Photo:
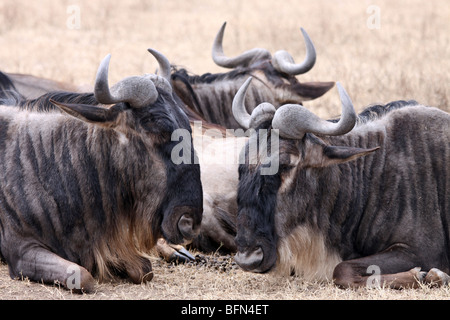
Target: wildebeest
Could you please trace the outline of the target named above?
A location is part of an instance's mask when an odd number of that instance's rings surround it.
[[[293,273],[316,279],[334,279],[335,284],[342,287],[357,287],[375,284],[384,285],[394,288],[418,286],[419,281],[442,284],[448,282],[450,267],[450,129],[450,115],[444,111],[412,102],[396,102],[390,107],[366,110],[362,118],[358,120],[350,99],[344,89],[338,84],[342,107],[342,117],[335,123],[322,120],[302,106],[289,104],[276,109],[268,104],[259,105],[252,115],[246,114],[243,97],[249,84],[249,79],[237,94],[234,106],[237,115],[246,115],[239,120],[243,125],[257,124],[257,131],[268,130],[267,136],[279,135],[279,145],[265,156],[256,154],[254,160],[246,154],[246,163],[239,166],[238,206],[236,243],[238,252],[234,258],[243,269],[258,272],[265,272],[275,269],[286,274]],[[261,171],[273,161],[278,161],[279,169],[274,175],[262,175]],[[264,114],[265,118],[257,122],[258,114]]]
[[[100,66],[97,75],[94,94],[72,94],[72,98],[66,97],[65,103],[51,100],[52,94],[46,97],[65,112],[49,114],[0,105],[0,250],[2,260],[6,261],[12,278],[27,277],[31,280],[52,283],[56,281],[72,289],[89,292],[94,289],[94,276],[101,280],[119,277],[138,283],[151,280],[153,275],[148,253],[160,236],[172,243],[184,243],[197,235],[202,216],[202,191],[199,166],[195,164],[174,164],[170,152],[178,142],[171,140],[172,131],[179,129],[191,131],[188,118],[174,99],[170,85],[163,77],[152,75],[125,78],[110,88],[108,84],[109,55]]]
[[[283,50],[276,52],[273,56],[265,49],[255,48],[247,51],[238,56],[230,58],[225,56],[223,52],[222,43],[226,23],[224,23],[216,36],[213,44],[212,55],[213,59],[217,65],[227,68],[233,68],[231,72],[217,74],[189,75],[185,69],[174,70],[171,75],[174,90],[182,100],[208,122],[218,124],[229,129],[241,128],[232,115],[231,106],[233,98],[244,81],[250,76],[255,77],[255,82],[247,96],[247,104],[250,108],[266,101],[271,103],[277,107],[286,103],[299,103],[319,97],[328,91],[333,86],[335,82],[299,82],[294,76],[308,72],[314,65],[316,60],[316,51],[312,42],[305,30],[301,29],[305,42],[307,51],[305,60],[299,64],[295,64],[290,54]]]
[[[291,56],[285,51],[279,51],[272,56],[266,49],[252,49],[234,58],[228,58],[223,54],[222,41],[226,24],[224,23],[215,39],[213,47],[213,59],[221,66],[235,69],[223,74],[207,74],[200,76],[189,76],[184,69],[170,72],[171,64],[167,61],[160,60],[160,72],[163,77],[170,78],[175,94],[173,99],[178,99],[177,94],[184,101],[183,108],[189,119],[203,121],[207,127],[211,122],[220,124],[228,128],[236,128],[241,127],[234,119],[231,110],[231,102],[235,94],[244,80],[251,74],[258,80],[249,94],[248,105],[255,105],[264,101],[270,101],[277,106],[289,102],[300,102],[318,97],[326,92],[333,86],[333,82],[300,83],[294,76],[306,72],[312,68],[316,60],[316,52],[314,46],[307,33],[301,29],[306,44],[307,52],[304,62],[300,64],[295,64]],[[224,172],[223,176],[228,182],[225,187],[212,189],[206,188],[208,195],[205,199],[205,217],[200,234],[191,246],[202,251],[215,251],[220,245],[222,249],[234,251],[235,247],[233,239],[235,234],[233,222],[235,215],[235,189],[232,189],[235,168],[228,166],[213,166],[209,165],[202,166],[204,185],[216,185],[219,175],[215,172]],[[169,248],[158,247],[166,259],[177,259],[181,260],[186,256],[186,252],[180,256]],[[20,93],[27,95],[27,87],[22,84]],[[219,126],[215,128],[221,130]]]
[[[21,109],[42,112],[64,112],[49,101],[53,100],[57,102],[68,103],[78,102],[86,104],[97,105],[97,101],[92,93],[77,93],[64,91],[65,88],[76,88],[68,84],[49,81],[42,78],[25,75],[25,81],[19,83],[20,92],[16,87],[17,83],[15,77],[11,78],[10,75],[0,72],[0,105],[12,105]],[[175,260],[182,261],[194,260],[195,258],[186,250],[182,246],[171,243],[161,238],[157,242],[155,248],[157,253],[162,256],[165,260],[170,262]],[[171,68],[170,63],[164,55],[153,49],[147,49],[157,60],[159,64],[159,75],[170,82],[170,72]],[[169,88],[166,89],[172,93],[172,97],[178,106],[185,112],[189,119],[198,120],[198,116],[182,102],[178,96]],[[39,88],[40,92],[45,92],[45,93],[32,99],[28,98],[30,95],[30,91],[36,93],[35,88]],[[160,85],[164,84],[160,80]]]
[[[62,89],[71,87],[69,85],[59,86],[57,82],[51,82],[50,84],[44,79],[37,77],[25,76],[26,81],[19,83],[18,88],[16,79],[9,74],[0,72],[0,105],[12,105],[24,110],[31,110],[41,112],[53,111],[58,113],[63,111],[48,101],[51,99],[58,102],[69,103],[80,102],[87,104],[97,105],[98,103],[92,93],[81,93],[67,92]],[[188,261],[196,259],[190,253],[181,246],[169,243],[162,238],[157,241],[155,248],[157,253],[169,262],[175,261],[182,262]],[[202,229],[205,235],[199,237],[204,240],[200,241],[196,240],[194,247],[200,250],[205,251],[209,248],[216,250],[219,245],[214,244],[214,247],[206,240],[211,230],[216,229],[216,225],[211,222],[216,219],[213,215],[215,208],[208,205],[206,212],[206,216],[211,218],[205,220],[210,222],[203,225]],[[191,121],[202,121],[202,126],[210,129],[221,130],[220,126],[209,124],[196,114],[184,104],[176,94],[172,91],[172,96],[176,103],[186,114]],[[157,51],[152,49],[147,50],[158,60],[159,66],[159,74],[170,82],[170,76],[171,66],[166,57]],[[35,87],[39,88],[42,95],[34,98],[30,98],[30,89],[33,93]],[[209,182],[208,176],[212,178],[211,173],[203,176]],[[40,86],[40,80],[45,84]],[[220,238],[216,240],[220,243]],[[227,234],[227,238],[231,237]]]

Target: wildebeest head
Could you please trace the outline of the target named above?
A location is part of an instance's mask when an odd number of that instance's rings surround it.
[[[188,130],[192,145],[191,128],[187,117],[175,100],[170,83],[167,79],[170,77],[170,64],[164,56],[155,50],[149,49],[159,62],[161,71],[161,76],[150,74],[125,78],[110,88],[108,84],[108,71],[110,55],[106,56],[98,69],[94,92],[95,98],[100,104],[111,105],[108,107],[79,104],[70,104],[52,101],[56,105],[67,113],[84,121],[111,128],[116,132],[122,144],[126,144],[130,141],[140,140],[142,153],[136,154],[128,154],[127,157],[142,157],[142,163],[149,163],[148,172],[134,172],[135,175],[152,179],[164,176],[166,181],[165,189],[159,191],[159,195],[148,193],[148,197],[154,197],[154,203],[159,205],[156,213],[142,208],[148,215],[147,219],[152,225],[154,237],[162,236],[172,243],[184,243],[191,240],[197,235],[202,217],[202,191],[199,165],[193,162],[176,164],[172,161],[172,150],[177,142],[170,139],[172,134],[176,129]],[[140,183],[138,179],[132,189],[145,197],[145,183]],[[152,162],[143,157],[153,157]],[[193,146],[190,153],[194,157]],[[141,206],[139,202],[134,206]]]
[[[295,63],[293,58],[286,50],[279,50],[273,56],[266,49],[256,48],[247,51],[235,57],[226,57],[223,51],[222,44],[226,21],[217,34],[213,44],[212,55],[214,62],[218,65],[227,68],[245,68],[249,69],[246,76],[250,75],[261,81],[255,85],[264,87],[263,90],[271,90],[274,98],[272,102],[277,107],[283,104],[292,103],[300,103],[303,101],[314,99],[321,96],[334,86],[334,82],[299,82],[295,76],[305,73],[312,69],[316,61],[316,50],[309,36],[303,28],[300,28],[305,41],[306,49],[306,56],[303,62],[299,64]]]
[[[255,129],[244,150],[245,163],[240,163],[239,174],[237,228],[236,244],[238,252],[235,258],[238,264],[245,270],[260,272],[267,272],[275,266],[277,259],[277,247],[279,239],[289,234],[291,230],[300,223],[299,219],[308,219],[308,212],[298,215],[296,206],[314,196],[317,191],[320,178],[320,170],[332,165],[346,162],[368,154],[378,149],[364,149],[351,147],[330,145],[327,141],[327,136],[341,136],[351,131],[356,121],[356,115],[350,99],[343,88],[337,83],[342,105],[342,117],[338,122],[334,123],[320,119],[301,105],[286,104],[277,109],[268,103],[260,104],[251,115],[247,113],[243,101],[251,79],[248,79],[236,95],[233,105],[233,114],[243,127]],[[318,176],[311,174],[310,168],[318,169]],[[326,205],[326,199],[317,199],[322,202]]]
[[[300,83],[294,75],[305,73],[313,67],[316,59],[315,49],[306,32],[302,29],[306,44],[307,56],[303,63],[295,64],[291,56],[285,51],[279,51],[273,56],[265,49],[253,49],[233,58],[229,58],[223,53],[222,42],[226,23],[222,25],[213,43],[212,56],[217,65],[233,69],[229,72],[212,74],[208,73],[201,75],[191,75],[184,69],[175,70],[171,76],[174,90],[181,99],[189,106],[199,119],[231,129],[241,128],[234,118],[230,107],[235,94],[248,77],[252,76],[255,80],[245,99],[250,113],[257,104],[264,102],[269,102],[277,108],[281,105],[288,103],[300,103],[304,101],[314,99],[324,94],[333,86],[335,82],[322,82]]]

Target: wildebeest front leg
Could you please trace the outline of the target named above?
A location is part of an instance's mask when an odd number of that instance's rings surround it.
[[[361,258],[344,261],[337,265],[333,273],[333,279],[336,285],[343,288],[354,288],[379,285],[397,289],[404,288],[416,288],[420,286],[420,282],[424,279],[426,272],[421,272],[420,266],[416,264],[414,256],[407,252],[402,244],[397,246],[393,246],[386,250],[377,254]]]
[[[53,253],[41,247],[33,247],[24,252],[21,257],[15,264],[9,264],[9,273],[12,278],[28,278],[33,281],[51,284],[59,282],[69,289],[73,289],[75,293],[90,292],[94,291],[95,281],[91,274],[83,267],[64,259]]]

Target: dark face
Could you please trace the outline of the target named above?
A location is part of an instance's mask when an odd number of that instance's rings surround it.
[[[280,185],[280,176],[276,174],[272,176],[260,175],[260,167],[251,168],[245,165],[240,165],[239,170],[238,205],[236,246],[237,246],[236,262],[246,271],[263,272],[269,271],[273,266],[277,259],[276,245],[278,240],[275,230],[275,215],[277,191]]]
[[[153,140],[166,169],[167,182],[167,186],[163,200],[158,213],[161,219],[162,236],[170,242],[175,244],[184,243],[193,239],[198,233],[202,217],[203,207],[202,208],[203,198],[202,187],[200,179],[200,166],[194,162],[195,155],[192,142],[191,129],[188,118],[178,106],[171,95],[159,92],[158,100],[150,107],[141,109],[136,112],[142,112],[139,122],[144,129],[148,131]],[[180,129],[186,130],[189,134],[192,157],[190,163],[174,164],[172,157],[172,149],[180,142],[171,140],[172,131]]]
[[[366,149],[344,144],[346,139],[339,137],[348,134],[354,128],[357,117],[350,99],[341,85],[337,85],[341,100],[343,112],[339,121],[334,123],[319,119],[302,105],[286,104],[275,110],[274,106],[268,103],[258,105],[250,116],[245,110],[243,99],[251,79],[250,77],[238,92],[233,102],[233,111],[237,119],[247,127],[256,127],[256,132],[252,133],[239,158],[245,158],[246,162],[240,165],[239,172],[237,228],[236,244],[238,251],[234,260],[244,269],[259,272],[267,272],[276,264],[278,237],[284,240],[296,226],[304,224],[307,216],[315,224],[327,196],[338,189],[330,182],[333,176],[339,176],[339,170],[333,166],[348,162],[376,151],[379,147]],[[278,169],[267,172],[266,166]],[[317,210],[317,200],[322,202]],[[333,145],[332,142],[338,142],[342,145]]]
[[[238,253],[236,255],[235,260],[243,270],[257,272],[266,272],[271,270],[275,266],[277,259],[277,250],[278,236],[275,223],[277,207],[277,198],[280,187],[283,182],[285,172],[290,170],[290,155],[287,151],[291,152],[293,142],[280,140],[279,151],[274,149],[272,153],[268,147],[267,157],[263,158],[259,155],[256,161],[253,160],[249,161],[248,143],[246,147],[246,163],[239,166],[238,205],[236,244]],[[270,158],[272,162],[276,156],[279,162],[278,170],[273,174],[264,174],[263,170],[269,166],[274,165],[270,162],[263,163]]]
[[[295,227],[306,222],[315,223],[314,206],[321,202],[336,191],[334,187],[339,179],[338,171],[333,169],[334,165],[348,162],[376,151],[379,147],[366,149],[348,146],[336,146],[330,145],[315,135],[307,133],[302,140],[280,138],[278,152],[272,154],[268,152],[269,157],[260,156],[251,164],[240,164],[239,172],[237,230],[236,243],[238,252],[235,258],[236,262],[245,270],[256,272],[268,272],[275,266],[277,259],[278,240],[283,238],[290,234]],[[277,173],[271,175],[262,174],[267,158],[273,161],[274,157],[278,157],[279,164]]]

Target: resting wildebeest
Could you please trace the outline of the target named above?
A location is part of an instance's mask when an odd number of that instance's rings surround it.
[[[224,57],[222,46],[223,36],[226,24],[223,24],[214,42],[213,49],[213,58],[219,65],[235,69],[225,74],[207,74],[200,76],[188,76],[185,70],[180,70],[170,73],[170,62],[160,59],[160,72],[163,77],[170,78],[175,92],[184,100],[185,104],[180,104],[185,112],[191,120],[202,120],[207,127],[211,121],[229,126],[227,128],[240,127],[232,115],[230,106],[233,98],[242,83],[251,73],[259,82],[252,87],[250,94],[253,99],[247,101],[249,105],[255,105],[263,101],[270,101],[277,106],[284,103],[313,99],[320,96],[326,92],[333,86],[333,82],[300,83],[294,76],[306,72],[312,68],[316,60],[316,54],[314,46],[307,33],[302,29],[307,51],[306,57],[303,63],[295,64],[289,54],[284,51],[278,51],[273,57],[266,49],[253,49],[233,58]],[[206,188],[205,208],[204,221],[199,237],[195,239],[192,247],[204,251],[215,251],[220,245],[223,249],[235,251],[234,239],[235,195],[235,168],[205,164],[202,168],[204,185],[214,185],[226,179],[226,187],[218,188]],[[167,259],[180,259],[188,258],[186,252],[181,252],[181,257],[177,252],[163,246],[158,246],[158,250]],[[18,88],[20,93],[27,96],[29,91],[26,86],[26,81],[19,82],[13,77],[13,81]],[[32,89],[41,82],[36,79],[26,78]],[[60,84],[55,82],[55,89],[61,89]],[[224,121],[224,111],[228,120]],[[53,98],[58,101],[62,96]],[[196,110],[201,116],[197,117]],[[36,104],[35,100],[29,104]],[[218,126],[214,129],[222,130]],[[203,120],[202,115],[208,118]]]
[[[276,110],[268,103],[257,107],[252,115],[246,113],[243,101],[249,80],[236,95],[233,108],[242,126],[257,125],[257,132],[267,132],[267,136],[279,135],[278,148],[271,149],[267,156],[257,154],[253,159],[246,154],[246,164],[241,164],[239,170],[238,204],[236,245],[238,250],[235,259],[243,269],[258,272],[268,272],[276,266],[283,273],[293,273],[316,279],[332,279],[340,287],[359,287],[374,282],[396,288],[418,286],[419,281],[442,284],[448,282],[450,228],[450,115],[444,111],[410,102],[396,103],[396,107],[368,110],[358,122],[350,98],[338,83],[342,106],[342,117],[335,123],[322,120],[300,105],[287,104]],[[279,169],[274,175],[263,175],[262,170],[278,161]]]
[[[68,103],[79,102],[87,104],[97,105],[98,103],[92,93],[76,93],[63,91],[64,87],[57,86],[55,81],[54,86],[50,85],[43,79],[36,77],[26,77],[27,81],[24,82],[17,87],[16,79],[9,74],[0,72],[0,105],[11,105],[24,110],[30,110],[40,112],[64,112],[48,101],[51,99],[58,102]],[[161,238],[157,241],[155,249],[166,261],[177,261],[182,262],[196,259],[192,255],[181,246],[172,244]],[[153,49],[147,49],[159,61],[159,74],[164,78],[169,81],[171,68],[170,63],[165,56]],[[194,113],[172,92],[172,97],[188,116],[191,121],[198,120],[202,121],[202,125],[209,129],[220,130],[220,126],[209,124]],[[197,242],[196,248],[205,251],[207,247],[215,251],[219,245],[210,246],[209,241],[203,240]],[[208,236],[216,228],[211,219],[207,219],[208,223],[202,228]],[[32,99],[27,98],[30,94],[29,90],[38,87],[45,93]],[[208,206],[206,210],[208,216],[215,220],[215,218],[211,212],[216,209],[210,206],[208,201]],[[43,80],[44,86],[40,86],[39,80]],[[30,86],[26,84],[32,79]],[[212,175],[207,174],[206,177],[212,177]],[[206,235],[200,238],[205,239]],[[230,236],[234,239],[234,235]],[[233,192],[236,192],[234,187]],[[230,237],[227,233],[227,238]],[[219,244],[221,239],[218,239]]]
[[[305,30],[301,29],[305,42],[307,51],[305,60],[299,64],[295,64],[290,54],[283,50],[277,51],[273,56],[265,49],[255,48],[247,51],[235,57],[226,57],[223,52],[222,43],[226,23],[224,23],[215,38],[212,51],[212,57],[217,65],[227,68],[233,68],[231,72],[217,74],[189,75],[185,69],[175,70],[171,75],[173,89],[182,100],[208,122],[218,124],[229,129],[241,128],[232,115],[231,106],[233,98],[244,81],[251,75],[255,78],[254,84],[246,99],[249,109],[265,101],[269,102],[277,107],[286,103],[300,103],[304,101],[314,99],[321,96],[334,86],[334,82],[299,82],[294,76],[308,72],[314,65],[316,60],[316,52],[313,44]]]
[[[171,152],[177,141],[171,141],[171,133],[178,129],[191,130],[188,119],[173,97],[170,84],[163,77],[152,75],[125,78],[109,89],[108,78],[109,55],[101,63],[97,75],[94,94],[72,94],[71,103],[49,100],[66,112],[49,114],[0,105],[0,251],[2,260],[7,261],[11,278],[27,277],[31,280],[49,283],[57,281],[71,289],[87,292],[94,290],[94,275],[101,281],[117,277],[126,278],[136,283],[152,280],[153,275],[148,253],[160,236],[172,243],[185,243],[197,235],[202,216],[202,192],[199,166],[195,164],[174,164]],[[111,106],[94,106],[98,103]]]
[[[62,87],[49,85],[46,80],[36,77],[32,77],[32,84],[29,88],[25,83],[18,86],[23,90],[19,92],[16,81],[7,74],[0,72],[0,105],[12,105],[21,109],[42,112],[64,112],[49,101],[53,100],[57,102],[70,103],[76,102],[85,104],[98,105],[93,93],[78,93],[61,91]],[[192,260],[196,259],[192,255],[181,246],[169,243],[163,239],[158,239],[155,249],[165,260],[170,261],[176,260],[181,261]],[[153,49],[147,49],[157,60],[159,64],[159,74],[168,81],[170,81],[170,72],[171,68],[170,63],[164,55]],[[185,112],[189,119],[198,119],[196,115],[174,94],[170,88],[167,89],[172,92],[172,97],[177,105]],[[43,92],[48,89],[50,91],[33,99],[27,99],[26,95],[30,94],[28,89],[36,87],[42,88]],[[43,80],[43,86],[40,86],[39,80]],[[58,91],[52,91],[52,88]],[[30,80],[29,76],[26,80]]]

